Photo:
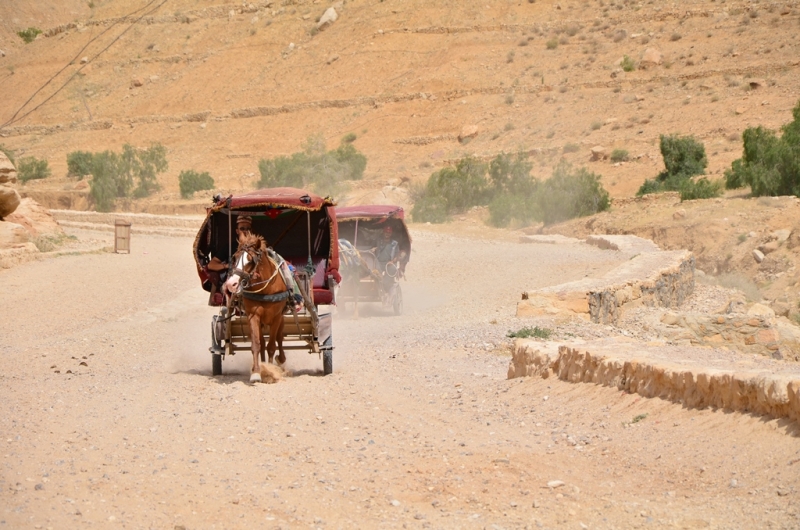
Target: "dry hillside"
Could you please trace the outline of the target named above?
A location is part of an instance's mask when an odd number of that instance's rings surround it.
[[[177,174],[184,169],[208,170],[224,190],[253,187],[259,159],[298,151],[309,135],[322,134],[332,149],[346,133],[357,134],[356,147],[369,157],[365,180],[343,202],[358,200],[358,194],[391,183],[422,180],[437,168],[467,154],[489,157],[503,151],[529,150],[536,157],[536,176],[547,177],[560,158],[592,166],[614,197],[631,196],[643,180],[662,169],[657,140],[661,133],[693,134],[705,142],[712,174],[718,175],[740,154],[742,129],[759,123],[773,129],[790,120],[790,110],[800,97],[800,5],[796,2],[683,1],[674,3],[621,1],[501,1],[350,0],[333,4],[317,0],[282,0],[224,4],[216,0],[37,1],[5,0],[0,7],[0,141],[20,154],[47,158],[54,172],[48,181],[28,184],[28,189],[68,190],[80,185],[65,178],[68,151],[118,149],[126,142],[142,147],[157,141],[167,146],[170,168],[160,179],[164,190],[157,200],[131,208],[164,211],[187,209],[177,194]],[[588,162],[591,146],[627,149],[635,159],[629,163]],[[316,20],[334,4],[340,18],[323,31],[316,31]],[[27,45],[14,32],[33,25],[45,32]],[[648,48],[662,54],[661,65],[641,61]],[[459,143],[459,133],[467,126],[477,126],[477,137]],[[637,67],[625,73],[619,62],[627,54]]]

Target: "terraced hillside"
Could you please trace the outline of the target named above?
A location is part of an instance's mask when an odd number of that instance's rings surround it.
[[[664,133],[694,134],[706,144],[711,174],[719,174],[741,153],[741,131],[753,124],[776,128],[790,119],[790,110],[800,97],[800,5],[796,2],[739,2],[685,1],[672,3],[615,1],[499,1],[354,0],[333,4],[340,18],[320,31],[316,22],[331,4],[316,1],[292,0],[223,4],[213,0],[143,0],[35,3],[12,0],[0,4],[0,142],[22,154],[48,159],[55,176],[27,187],[62,191],[85,185],[66,179],[66,153],[77,149],[94,151],[161,142],[168,148],[169,170],[160,177],[163,191],[154,203],[178,205],[177,174],[184,169],[207,170],[226,190],[253,187],[259,159],[299,151],[309,135],[321,134],[331,149],[347,133],[356,133],[356,147],[368,156],[367,177],[344,201],[352,200],[360,190],[378,189],[386,184],[422,180],[437,168],[468,153],[487,158],[503,151],[529,150],[536,159],[536,176],[546,177],[561,157],[600,173],[613,197],[628,196],[662,168],[657,138]],[[629,150],[630,162],[589,161],[592,146]],[[27,45],[14,32],[32,25],[44,32]],[[464,126],[477,126],[477,136],[458,140]]]

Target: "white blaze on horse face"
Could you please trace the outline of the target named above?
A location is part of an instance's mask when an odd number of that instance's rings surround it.
[[[225,283],[225,287],[227,288],[228,292],[233,293],[237,292],[240,286],[240,281],[241,279],[239,274],[234,271]],[[244,271],[246,266],[251,262],[248,252],[243,252],[235,264],[234,270]]]

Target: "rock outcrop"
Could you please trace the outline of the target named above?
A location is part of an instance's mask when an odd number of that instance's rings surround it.
[[[11,186],[0,185],[0,221],[4,219],[14,212],[20,204],[21,198],[19,194],[15,189],[10,187]]]

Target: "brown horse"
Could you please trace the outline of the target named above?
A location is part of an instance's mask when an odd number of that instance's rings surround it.
[[[262,382],[262,369],[259,363],[259,357],[263,360],[265,347],[262,332],[262,325],[269,325],[269,343],[265,346],[272,364],[277,342],[279,353],[277,360],[281,366],[286,360],[283,344],[283,313],[290,294],[276,262],[270,255],[265,240],[260,236],[250,233],[242,233],[239,237],[239,246],[231,261],[235,266],[225,284],[225,291],[233,295],[241,294],[242,300],[250,329],[253,360],[250,382]]]

